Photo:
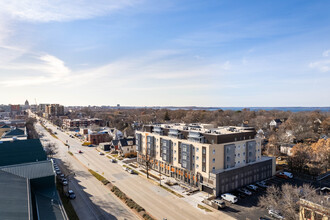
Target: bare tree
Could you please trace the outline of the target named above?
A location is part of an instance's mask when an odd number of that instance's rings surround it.
[[[45,149],[46,155],[49,157],[53,157],[53,155],[55,155],[58,151],[57,145],[53,143],[49,143],[44,147]]]
[[[299,219],[299,202],[301,198],[320,204],[328,206],[330,205],[324,198],[318,194],[316,190],[311,185],[305,184],[301,187],[293,186],[289,184],[284,184],[281,188],[276,186],[271,186],[267,188],[266,195],[261,196],[259,199],[258,205],[264,208],[269,208],[273,209],[282,213],[285,218],[289,220],[294,220]]]

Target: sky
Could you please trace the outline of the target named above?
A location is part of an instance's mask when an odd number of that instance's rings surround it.
[[[0,0],[0,104],[23,104],[27,98],[31,104],[40,103],[59,103],[65,105],[107,105],[138,106],[211,106],[217,107],[292,106],[330,106],[330,1],[290,0],[281,1],[195,0],[160,0],[156,1],[142,0],[57,0],[53,1],[35,0]]]

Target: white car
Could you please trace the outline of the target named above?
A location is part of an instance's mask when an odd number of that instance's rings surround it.
[[[281,215],[282,214],[277,211],[272,209],[271,209],[269,209],[268,212],[269,215],[278,219],[283,219],[285,218]]]
[[[227,201],[232,203],[236,203],[238,201],[237,197],[229,193],[224,193],[226,194],[222,194],[221,197],[223,199]]]

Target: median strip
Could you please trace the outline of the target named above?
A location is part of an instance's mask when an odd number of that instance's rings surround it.
[[[211,212],[213,211],[209,209],[204,206],[203,206],[199,204],[196,206],[201,209],[206,211],[207,212]]]
[[[146,212],[144,208],[139,205],[133,200],[130,198],[116,186],[115,186],[111,183],[104,177],[96,172],[90,169],[87,170],[91,173],[91,174],[105,185],[108,185],[111,191],[131,209],[135,210],[137,214],[141,216],[143,219],[150,220],[154,220],[154,218],[150,216],[150,214]]]

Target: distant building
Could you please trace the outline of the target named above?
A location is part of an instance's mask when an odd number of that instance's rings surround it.
[[[238,188],[270,177],[275,174],[275,158],[265,157],[261,157],[261,148],[260,139],[256,138],[256,132],[254,128],[250,127],[237,127],[233,126],[219,127],[215,127],[210,124],[157,124],[153,125],[145,125],[141,131],[136,131],[136,145],[138,153],[137,162],[143,165],[146,159],[151,162],[151,168],[165,175],[172,177],[189,185],[198,187],[201,190],[217,196],[223,193],[232,191]]]
[[[46,113],[48,117],[57,116],[63,116],[64,114],[64,106],[57,104],[50,104],[52,105],[47,105],[46,108],[45,114]]]
[[[91,118],[93,119],[63,119],[63,127],[69,129],[74,129],[85,128],[92,125],[96,125],[100,126],[103,122],[101,119],[95,118]]]
[[[46,107],[50,104],[39,104],[37,110],[37,111],[41,113],[45,113],[46,111]]]
[[[68,219],[56,189],[55,182],[55,173],[53,167],[52,162],[47,160],[46,154],[38,138],[29,140],[8,142],[0,142],[0,202],[0,219],[37,219],[64,220]]]
[[[282,120],[280,119],[273,119],[269,124],[270,127],[273,128],[277,128],[282,124]]]
[[[21,109],[20,105],[10,105],[10,114],[12,118],[13,116],[13,118],[17,115],[21,114]]]
[[[280,147],[280,151],[281,153],[286,155],[291,156],[293,155],[292,149],[294,146],[294,144],[282,144]]]

